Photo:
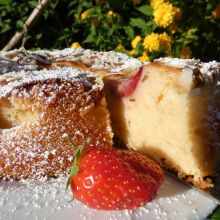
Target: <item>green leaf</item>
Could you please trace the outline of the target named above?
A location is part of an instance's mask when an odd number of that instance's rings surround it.
[[[151,16],[153,14],[153,10],[151,6],[149,5],[144,5],[140,7],[135,8],[137,9],[137,10],[144,14],[148,16]]]
[[[49,11],[47,10],[45,10],[43,14],[44,18],[47,19],[49,14]]]
[[[131,18],[130,23],[131,26],[141,28],[139,29],[143,29],[146,28],[147,22],[144,20],[140,18]]]
[[[0,5],[5,5],[10,3],[12,1],[10,0],[0,0]]]
[[[95,43],[97,47],[103,40],[103,37],[100,35],[98,35]]]
[[[76,144],[74,143],[72,139],[68,136],[67,138],[68,140],[71,144],[73,148],[74,153],[75,152],[77,148]]]
[[[115,30],[116,32],[118,28],[119,30],[120,26],[117,24],[113,24],[111,28],[110,29],[108,25],[107,27],[105,28],[109,30],[108,31],[107,35],[110,36],[111,36],[115,34]]]
[[[143,35],[147,35],[153,32],[157,27],[156,23],[153,21],[148,21],[146,24],[146,26],[143,30]]]
[[[96,42],[96,36],[97,38],[96,33],[96,29],[94,25],[92,25],[90,31],[91,31],[89,35],[87,37],[83,42],[86,43],[91,43]]]
[[[124,27],[124,30],[125,32],[128,36],[130,40],[134,38],[135,32],[134,34],[134,29],[132,27],[128,26]]]
[[[35,8],[37,6],[38,2],[39,1],[28,1],[28,4],[33,8]]]
[[[36,39],[39,40],[42,38],[42,33],[39,33],[35,35]]]
[[[72,146],[75,153],[75,156],[72,167],[71,167],[68,179],[66,185],[66,190],[67,190],[70,184],[73,177],[76,176],[79,171],[79,167],[78,165],[83,152],[86,146],[86,142],[81,146],[77,148],[77,146],[68,136],[68,139]]]
[[[10,24],[5,23],[6,24],[0,26],[2,26],[1,32],[0,30],[0,33],[4,33],[10,30]]]
[[[70,1],[69,5],[68,3],[68,8],[72,8],[71,7],[75,8],[78,2],[76,1]]]
[[[214,220],[220,220],[220,206],[218,206],[218,207],[211,216],[211,218],[209,219]]]
[[[157,27],[156,23],[152,20],[153,21],[148,21],[147,24],[147,26],[151,28],[151,31],[154,31]]]
[[[90,33],[87,37],[83,42],[86,43],[92,43],[96,41],[96,36],[94,36],[94,35]]]
[[[19,31],[20,30],[23,28],[24,25],[24,22],[22,20],[18,20],[16,23],[16,27]]]

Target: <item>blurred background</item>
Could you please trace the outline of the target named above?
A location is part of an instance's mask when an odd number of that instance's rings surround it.
[[[79,0],[15,0],[0,0],[0,48],[6,50],[18,48],[22,45],[27,49],[35,50],[38,49],[62,49],[67,47],[71,47],[75,48],[80,47],[103,51],[115,50],[126,53],[143,61],[152,60],[159,57],[164,56],[186,58],[198,58],[204,61],[212,60],[214,59],[220,61],[220,4],[219,0],[155,0],[148,1],[142,0],[95,0],[91,1]],[[16,39],[15,32],[21,36]],[[8,44],[11,39],[10,45]]]

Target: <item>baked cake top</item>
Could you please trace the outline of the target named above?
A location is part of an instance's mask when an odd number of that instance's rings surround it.
[[[219,71],[220,65],[220,63],[216,61],[204,62],[202,62],[198,59],[186,59],[172,58],[166,57],[164,58],[160,58],[155,61],[157,61],[165,63],[168,65],[179,68],[188,68],[186,67],[193,69],[198,68],[202,74],[211,76],[215,71]]]
[[[68,48],[67,49],[59,50],[48,51],[44,50],[33,52],[24,50],[24,49],[15,50],[7,52],[0,52],[0,64],[2,64],[0,67],[0,74],[12,71],[18,71],[22,69],[25,70],[35,70],[39,67],[37,63],[41,63],[47,65],[53,62],[67,61],[82,63],[87,66],[93,69],[101,69],[106,70],[110,72],[120,72],[124,71],[128,69],[137,69],[143,64],[140,61],[125,54],[112,51],[107,52],[103,52],[93,51],[89,49],[77,48],[78,49]]]
[[[55,70],[43,70],[27,71],[23,70],[18,72],[12,72],[1,75],[0,76],[0,98],[5,96],[11,92],[15,93],[16,89],[17,88],[31,83],[35,83],[41,81],[51,80],[58,79],[69,81],[79,81],[93,89],[101,88],[103,86],[95,82],[95,75],[93,74],[87,73],[79,70],[66,67]]]

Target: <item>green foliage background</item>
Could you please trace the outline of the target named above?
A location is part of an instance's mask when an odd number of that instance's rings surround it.
[[[160,52],[155,53],[151,53],[151,59],[161,56],[168,55],[175,57],[180,57],[180,49],[184,46],[188,46],[192,52],[192,57],[199,58],[203,60],[220,60],[220,20],[213,17],[213,11],[219,3],[219,0],[169,0],[173,5],[182,9],[182,14],[180,19],[176,23],[178,31],[173,34],[169,28],[160,27],[154,22],[153,15],[153,11],[149,1],[119,0],[96,0],[91,1],[81,0],[51,0],[50,4],[38,21],[28,33],[25,45],[26,49],[50,49],[57,48],[62,49],[70,46],[72,42],[79,42],[82,47],[98,50],[114,50],[121,43],[126,49],[124,52],[131,50],[131,41],[138,35],[144,37],[153,32],[157,33],[161,33],[165,32],[172,37],[172,47],[170,52],[165,54]],[[11,0],[0,0],[0,48],[3,48],[16,31],[20,30],[28,16],[38,3],[38,0],[19,0],[15,1]],[[81,14],[86,11],[90,14],[86,20],[81,20]],[[143,52],[143,46],[137,49],[136,57]],[[115,16],[107,14],[110,10],[114,12]]]

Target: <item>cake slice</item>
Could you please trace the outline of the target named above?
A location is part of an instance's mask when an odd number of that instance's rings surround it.
[[[112,132],[110,124],[110,119],[106,104],[103,87],[94,82],[94,77],[77,70],[65,68],[61,70],[24,71],[8,73],[0,76],[0,178],[20,180],[29,178],[34,179],[44,177],[55,177],[68,172],[74,158],[74,153],[71,144],[68,142],[67,137],[71,138],[78,146],[86,142],[88,146],[101,146],[112,147]]]
[[[117,75],[104,77],[104,81],[107,101],[111,116],[113,131],[128,147],[146,154],[159,162],[162,166],[172,170],[177,173],[180,178],[183,178],[201,188],[208,188],[212,186],[211,181],[208,177],[213,174],[216,162],[216,149],[220,143],[219,126],[220,90],[216,79],[219,74],[219,64],[216,62],[202,64],[195,60],[162,59],[145,65],[139,70],[135,76],[126,75]]]

